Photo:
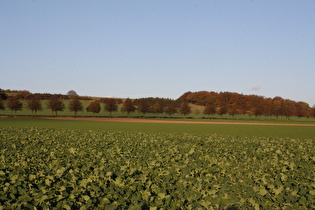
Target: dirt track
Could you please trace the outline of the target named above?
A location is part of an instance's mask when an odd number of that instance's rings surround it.
[[[45,118],[48,119],[69,120],[86,121],[90,121],[111,122],[127,122],[148,123],[168,123],[189,124],[212,124],[233,125],[271,125],[292,126],[315,126],[315,124],[303,124],[275,123],[261,123],[231,122],[206,122],[198,121],[185,121],[165,120],[144,119],[130,118],[107,118],[87,117],[76,117],[78,118],[70,117],[57,117],[53,118]]]

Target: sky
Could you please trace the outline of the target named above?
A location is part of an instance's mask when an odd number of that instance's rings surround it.
[[[226,91],[244,94],[253,94],[269,97],[279,96],[296,101],[304,101],[314,106],[315,99],[315,0],[181,0],[66,0],[47,1],[43,0],[0,0],[0,89],[28,90],[34,93],[58,93],[65,94],[70,90],[74,90],[81,96],[115,97],[122,98],[160,97],[176,99],[187,91],[210,91],[221,92]]]

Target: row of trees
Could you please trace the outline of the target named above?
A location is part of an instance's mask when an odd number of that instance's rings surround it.
[[[103,106],[104,111],[110,112],[110,117],[112,117],[112,113],[118,111],[118,106],[122,101],[121,111],[127,113],[128,117],[130,117],[130,114],[137,111],[143,114],[143,117],[145,117],[146,113],[154,113],[158,116],[160,114],[165,113],[171,116],[176,113],[181,113],[186,117],[187,114],[191,113],[191,107],[185,102],[181,104],[173,100],[153,98],[132,100],[128,98],[124,102],[120,99],[107,98],[109,99],[103,99],[91,101],[87,107],[86,106],[86,111],[95,114],[100,112]],[[64,111],[66,107],[63,99],[62,99],[57,95],[50,97],[47,102],[46,107],[51,110],[53,115],[56,117],[59,111]],[[37,112],[43,110],[42,101],[37,95],[33,95],[26,100],[26,108],[32,111],[32,115],[36,116]],[[15,116],[17,111],[22,110],[23,104],[19,97],[14,96],[12,97],[8,97],[5,103],[7,108],[11,110],[12,116]],[[68,107],[69,111],[74,112],[74,116],[76,117],[78,112],[83,111],[84,107],[82,102],[79,98],[75,98],[69,101]],[[4,105],[3,100],[0,100],[0,109],[5,109]]]
[[[187,104],[194,104],[204,106],[203,113],[207,115],[219,114],[220,115],[228,114],[232,116],[236,115],[245,114],[252,116],[258,116],[262,115],[269,116],[285,116],[288,120],[291,116],[306,117],[315,117],[315,107],[311,108],[306,102],[297,102],[279,97],[270,98],[254,95],[245,95],[237,93],[227,92],[219,92],[221,93],[202,91],[197,92],[186,92],[176,100],[160,98],[145,98],[132,100],[130,99],[125,100],[119,99],[106,98],[95,100],[88,98],[90,104],[85,108],[87,112],[99,113],[103,106],[103,110],[109,112],[111,117],[113,112],[118,112],[118,104],[122,104],[121,111],[126,112],[129,117],[132,112],[139,111],[144,117],[148,113],[154,113],[157,117],[163,113],[171,116],[177,112],[185,116],[191,112],[191,107]],[[56,116],[58,111],[62,111],[66,108],[63,101],[67,95],[67,99],[71,99],[68,108],[76,116],[78,112],[85,110],[82,103],[83,98],[78,96],[76,92],[72,90],[65,95],[60,95],[36,94],[32,94],[28,91],[20,91],[10,95],[10,97],[0,90],[0,109],[5,109],[4,102],[6,100],[6,107],[12,111],[12,115],[15,115],[16,111],[20,110],[24,107],[20,100],[26,101],[26,108],[32,110],[32,114],[36,115],[37,111],[43,110],[41,101],[43,97],[48,101],[46,105]],[[197,110],[198,114],[201,112]]]
[[[257,116],[263,115],[268,116],[276,116],[277,118],[280,116],[285,116],[288,120],[291,116],[304,117],[315,117],[315,107],[311,108],[307,103],[303,102],[296,102],[288,99],[284,99],[280,97],[266,98],[262,96],[254,95],[245,95],[237,93],[227,92],[219,92],[221,93],[202,91],[196,92],[187,92],[182,95],[178,100],[183,101],[194,104],[206,106],[205,109],[205,114],[212,114],[216,113],[222,115],[227,113],[233,116],[239,114],[245,114]]]

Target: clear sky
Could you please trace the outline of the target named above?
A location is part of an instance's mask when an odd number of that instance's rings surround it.
[[[313,106],[315,101],[315,0],[144,0],[23,0],[0,0],[0,88],[7,89],[28,90],[34,93],[66,93],[73,88],[79,95],[98,96],[103,97],[108,96],[136,98],[153,96],[151,97],[177,98],[187,91],[227,91],[271,97],[279,96],[297,101],[304,101]]]

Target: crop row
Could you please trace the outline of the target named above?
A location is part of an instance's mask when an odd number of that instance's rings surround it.
[[[48,209],[85,209],[89,208],[104,209],[194,209],[198,208],[205,209],[251,208],[277,209],[308,209],[315,208],[315,140],[307,139],[262,138],[246,137],[233,137],[218,135],[207,135],[115,132],[85,131],[57,129],[23,128],[8,128],[0,128],[0,190],[0,209],[22,209],[27,208]]]

